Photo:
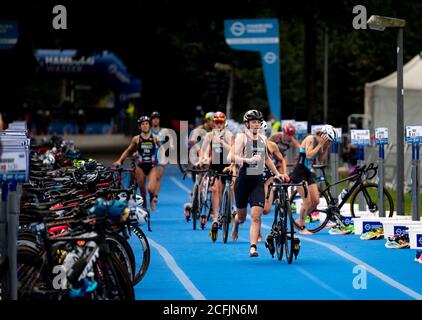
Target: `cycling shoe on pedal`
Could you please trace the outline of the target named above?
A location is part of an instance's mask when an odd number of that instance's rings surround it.
[[[274,244],[274,240],[272,235],[270,234],[269,233],[266,237],[265,246],[269,251],[272,257],[274,257],[275,249]]]
[[[213,222],[210,232],[211,237],[213,242],[215,242],[217,240],[219,225],[217,222]]]
[[[296,260],[297,258],[297,257],[300,251],[301,243],[300,239],[298,238],[294,238],[294,242],[293,251],[295,258]]]
[[[207,219],[206,215],[201,215],[200,221],[201,229],[204,230],[207,220]]]
[[[189,203],[185,203],[184,206],[184,212],[187,223],[190,219],[191,211],[191,204]]]

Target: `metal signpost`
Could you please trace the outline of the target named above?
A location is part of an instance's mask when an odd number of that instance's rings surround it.
[[[337,137],[336,141],[333,141],[331,145],[330,163],[331,173],[331,183],[333,183],[339,181],[338,171],[339,155],[339,146],[341,143],[342,132],[342,128],[334,128],[336,129]],[[333,186],[333,191],[335,196],[338,196],[338,186],[337,184]]]
[[[379,148],[378,171],[378,201],[379,217],[385,217],[385,198],[384,194],[385,184],[385,170],[384,166],[385,158],[385,152],[384,147],[389,144],[388,132],[388,128],[375,128],[375,140],[376,146],[377,144]]]
[[[363,166],[365,163],[365,146],[369,146],[371,144],[370,139],[370,131],[365,129],[363,130],[351,130],[351,144],[358,147],[358,160],[357,162],[358,166]],[[359,198],[359,211],[363,211],[367,209],[365,203],[365,202],[361,195]]]
[[[406,126],[406,142],[412,145],[412,156],[411,169],[412,185],[411,189],[412,213],[412,221],[420,221],[420,200],[419,202],[420,178],[420,144],[422,140],[422,126]]]

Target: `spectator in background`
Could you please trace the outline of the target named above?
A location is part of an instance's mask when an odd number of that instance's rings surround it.
[[[84,134],[86,129],[86,118],[85,113],[83,109],[79,109],[77,113],[77,117],[78,133],[80,134]]]
[[[345,165],[342,167],[338,168],[338,170],[339,178],[342,179],[346,178],[352,175],[356,172],[357,160],[357,148],[351,144],[351,143],[346,136],[344,143],[343,142],[343,147],[344,145],[342,156],[343,161]]]
[[[2,114],[0,112],[0,130],[5,130],[5,124],[3,120]]]
[[[270,131],[269,137],[270,136],[271,136],[278,132],[279,132],[282,130],[281,123],[280,121],[276,119],[276,117],[272,114],[270,114],[267,119],[268,119],[267,124],[268,124],[268,128]]]

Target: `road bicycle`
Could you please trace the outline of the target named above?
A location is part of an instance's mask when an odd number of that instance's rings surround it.
[[[274,194],[274,203],[275,205],[274,218],[270,234],[266,238],[266,246],[269,250],[273,258],[275,251],[278,259],[278,260],[282,260],[283,254],[284,251],[288,264],[292,264],[293,256],[297,258],[300,248],[300,241],[295,235],[294,221],[292,216],[289,192],[288,188],[300,186],[304,189],[305,198],[308,194],[308,190],[305,182],[297,184],[287,183],[283,183],[276,179],[268,187],[267,198],[268,200],[271,190]]]
[[[320,187],[320,196],[324,201],[308,214],[305,221],[305,226],[308,231],[315,233],[320,231],[328,225],[332,226],[336,225],[343,228],[350,224],[350,219],[340,214],[341,210],[346,204],[350,204],[350,213],[352,218],[357,217],[358,213],[357,207],[360,198],[363,203],[365,210],[373,214],[379,214],[378,184],[367,181],[374,178],[377,173],[378,166],[372,164],[360,166],[356,168],[356,173],[351,176],[331,184],[327,180],[325,172],[326,165],[314,165],[313,168],[320,170],[322,174],[320,180],[325,185]],[[394,202],[388,190],[384,189],[385,209],[385,217],[392,217],[394,209]],[[350,188],[342,197],[340,200],[332,194],[331,189],[334,186],[345,182],[349,182]],[[299,229],[299,225],[296,222],[299,218],[300,213],[298,209],[293,215],[295,224]],[[297,189],[291,193],[290,202],[293,203],[297,193]]]

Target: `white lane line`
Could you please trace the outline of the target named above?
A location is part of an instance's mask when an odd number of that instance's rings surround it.
[[[318,240],[311,239],[307,237],[300,237],[302,240],[311,242],[325,247],[353,263],[357,265],[361,265],[365,267],[367,271],[386,283],[413,298],[418,300],[422,300],[422,295],[407,287],[396,281],[363,261],[349,254],[335,246]],[[172,181],[177,185],[189,193],[191,192],[186,186],[182,184],[175,178],[171,177]],[[270,226],[263,224],[261,224],[264,229],[271,230]],[[248,220],[250,217],[248,214]]]
[[[348,299],[346,297],[325,283],[316,277],[310,274],[301,268],[297,267],[298,271],[300,272],[304,275],[309,279],[324,289],[325,289],[338,296],[344,299]],[[170,178],[175,184],[188,193],[192,191],[189,189],[183,184],[174,177],[170,177]],[[240,240],[248,242],[249,240],[239,237],[239,241]],[[272,229],[267,226],[263,224],[262,223],[263,228],[265,228]],[[248,214],[248,218],[250,221],[250,217]]]
[[[178,180],[178,179],[173,176],[172,177],[171,175],[170,180],[178,186],[183,190],[190,194],[191,192],[191,190],[182,183],[179,181]]]
[[[353,256],[342,250],[336,246],[318,240],[312,239],[308,237],[300,237],[300,239],[306,241],[314,243],[325,247],[344,258],[357,265],[361,265],[365,267],[367,271],[374,275],[376,277],[383,281],[389,285],[395,288],[409,296],[417,300],[422,300],[422,295],[396,281],[363,261]],[[262,223],[262,227],[268,230],[272,229],[268,226]],[[250,219],[249,214],[247,219]]]
[[[160,245],[149,237],[148,238],[149,242],[159,253],[162,257],[169,268],[177,278],[180,282],[193,298],[195,300],[206,300],[205,296],[201,293],[193,283],[178,265],[173,257],[168,251],[167,249]]]
[[[311,274],[305,270],[301,267],[294,265],[295,268],[301,273],[309,279],[324,289],[341,298],[345,300],[349,300],[347,297],[327,284],[317,277]]]
[[[336,290],[327,284],[317,277],[309,273],[302,268],[295,265],[291,266],[296,269],[310,280],[315,283],[322,288],[345,300],[349,300],[346,296]],[[242,237],[237,238],[242,241],[249,242],[249,240]]]

